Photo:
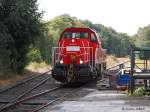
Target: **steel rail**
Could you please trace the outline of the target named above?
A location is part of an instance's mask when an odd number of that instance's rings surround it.
[[[52,70],[50,70],[48,71],[43,73],[35,76],[31,76],[31,77],[20,82],[15,84],[14,85],[2,90],[0,90],[0,94],[2,94],[2,93],[14,88],[26,83],[30,81],[39,77],[43,75],[45,75],[49,72]]]
[[[17,100],[21,99],[22,98],[29,93],[35,89],[43,84],[51,78],[49,77],[43,80],[39,83],[37,84],[33,87],[19,96],[9,103],[3,106],[0,110],[0,112],[7,109],[12,106],[16,104]]]
[[[50,89],[46,90],[37,94],[35,94],[31,96],[26,97],[22,99],[18,100],[12,105],[7,108],[9,111],[10,107],[16,106],[15,107],[17,106],[15,105],[22,104],[23,104],[23,102],[36,98],[45,94],[48,93],[52,92],[56,90],[60,90],[59,89],[64,87],[64,85],[63,85]],[[44,104],[32,110],[29,111],[32,112],[37,112],[44,108],[57,101],[60,100],[68,95],[71,95],[69,94],[74,92],[72,91],[70,92],[65,94],[65,95],[58,97],[53,100],[48,101],[50,102],[44,103],[42,103]],[[82,88],[80,87],[81,88],[76,88],[78,89]],[[76,91],[76,90],[77,89],[73,90]]]
[[[55,99],[50,101],[44,105],[41,106],[31,111],[32,112],[37,112],[42,109],[46,107],[54,102],[55,102],[62,99],[63,98],[69,94],[65,94],[67,95],[64,95]]]
[[[28,100],[32,99],[36,97],[38,97],[47,93],[52,92],[61,88],[63,87],[61,86],[59,87],[57,87],[44,91],[37,94],[31,95],[33,96],[26,97],[23,99],[17,101],[16,104],[18,104]]]
[[[45,104],[32,110],[31,112],[37,112],[48,106],[53,103],[59,100],[60,100],[65,97],[69,95],[71,94],[69,93],[73,93],[78,90],[81,89],[82,86],[70,92],[65,94],[65,95],[59,97],[53,100],[52,100]],[[88,84],[83,85],[86,86]]]
[[[60,100],[65,97],[69,95],[71,94],[69,93],[75,93],[73,92],[79,89],[81,89],[81,87],[78,88],[70,92],[65,94],[65,95],[59,97],[53,100],[52,100],[45,104],[32,110],[31,112],[37,112],[44,108],[57,101]],[[85,83],[84,87],[86,85]]]
[[[60,87],[57,87],[47,90],[43,92],[41,92],[37,94],[31,95],[33,96],[26,97],[23,99],[18,100],[14,103],[8,107],[2,110],[2,111],[5,110],[9,109],[9,108],[17,105],[25,101],[30,100],[36,97],[38,97],[47,93],[52,92],[61,88],[62,88],[62,86],[58,86]]]

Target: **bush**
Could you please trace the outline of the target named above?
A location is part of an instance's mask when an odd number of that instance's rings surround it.
[[[144,96],[145,94],[145,90],[142,86],[141,88],[137,88],[134,92],[133,95],[136,96]]]
[[[28,52],[27,57],[27,63],[32,62],[38,62],[38,63],[42,62],[42,59],[41,54],[39,50],[35,48],[30,48],[32,49]]]
[[[125,93],[129,96],[150,96],[150,92],[145,90],[144,87],[140,87],[136,89],[135,90],[133,93],[134,94],[129,93]]]

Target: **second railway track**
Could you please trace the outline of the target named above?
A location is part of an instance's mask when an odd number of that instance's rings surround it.
[[[56,84],[52,83],[51,78],[51,74],[47,74],[49,73],[47,71],[46,73],[39,75],[35,77],[30,78],[25,81],[19,83],[0,92],[0,112],[37,112],[45,107],[58,100],[60,100],[64,97],[72,93],[75,89],[71,88],[67,88],[60,84]]]
[[[29,78],[25,80],[24,80],[21,82],[6,89],[2,91],[0,91],[0,112],[2,112],[8,109],[14,105],[17,104],[18,101],[22,100],[26,97],[28,96],[32,96],[38,93],[45,91],[50,88],[52,88],[49,86],[53,86],[55,85],[50,85],[50,76],[51,78],[50,74],[47,73],[51,71],[48,71],[44,73],[36,76],[34,77]],[[44,84],[44,88],[43,86]]]
[[[51,104],[56,101],[60,100],[65,97],[75,92],[76,91],[76,87],[75,89],[73,88],[69,88],[62,85],[53,87],[50,89],[45,90],[35,94],[29,95],[20,99],[17,100],[13,102],[11,102],[6,105],[1,110],[1,112],[37,112]]]

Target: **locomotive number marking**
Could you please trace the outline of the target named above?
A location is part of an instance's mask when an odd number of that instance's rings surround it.
[[[67,46],[66,49],[66,51],[80,51],[80,47],[78,46]]]

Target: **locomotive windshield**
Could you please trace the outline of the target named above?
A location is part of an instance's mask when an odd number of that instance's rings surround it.
[[[76,38],[87,39],[88,37],[88,33],[86,32],[66,32],[63,34],[63,38],[69,38],[67,39],[72,38]]]

